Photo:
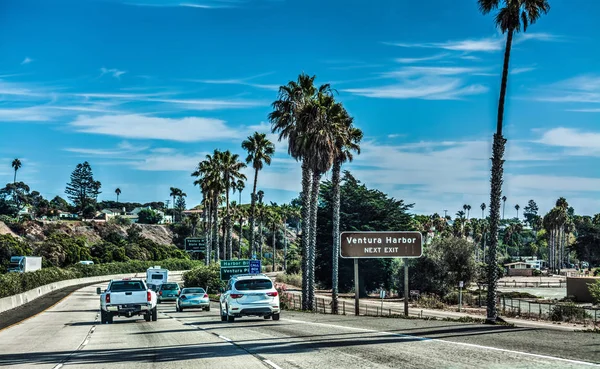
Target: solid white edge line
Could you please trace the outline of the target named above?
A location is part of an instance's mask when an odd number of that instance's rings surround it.
[[[57,365],[52,369],[58,369],[62,368],[64,364],[63,365],[62,363]]]
[[[276,369],[283,369],[271,361],[266,359],[262,361],[267,364],[273,368]]]
[[[332,324],[320,323],[303,321],[288,319],[282,319],[283,321],[287,321],[297,323],[317,325],[334,328],[339,328],[372,333],[376,333],[408,338],[416,339],[427,342],[428,341],[436,341],[456,345],[502,352],[527,356],[544,359],[591,366],[600,367],[600,364],[551,356],[541,354],[537,354],[505,349],[468,343],[451,341],[441,339],[422,337],[376,330],[336,325]]]
[[[220,335],[218,337],[228,342],[232,342],[232,340],[224,336]]]
[[[89,339],[87,339],[83,342],[82,346],[86,346],[89,342]]]

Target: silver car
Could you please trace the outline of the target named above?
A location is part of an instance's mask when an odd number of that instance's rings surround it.
[[[180,294],[176,302],[176,310],[180,312],[185,309],[192,308],[199,308],[206,311],[210,311],[210,302],[209,297],[204,288],[194,287],[192,288],[186,288],[182,289]]]

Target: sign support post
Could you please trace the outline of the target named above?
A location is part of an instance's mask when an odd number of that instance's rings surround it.
[[[409,259],[405,258],[403,259],[404,265],[404,314],[407,318],[409,314],[408,297],[409,299],[409,289],[408,285],[409,281],[408,274],[408,260]]]
[[[358,262],[358,258],[354,258],[354,272],[355,292],[355,315],[358,316],[359,314],[359,275]]]

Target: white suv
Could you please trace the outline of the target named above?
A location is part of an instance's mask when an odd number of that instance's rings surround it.
[[[228,281],[227,288],[221,291],[220,301],[221,321],[226,321],[233,322],[236,317],[249,316],[262,316],[266,319],[280,320],[280,309],[278,293],[269,277],[263,274],[244,274],[234,276]]]

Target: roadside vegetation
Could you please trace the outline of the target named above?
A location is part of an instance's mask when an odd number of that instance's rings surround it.
[[[199,261],[184,259],[165,259],[167,260],[149,261],[144,261],[134,260],[126,262],[119,262],[91,265],[74,265],[66,268],[48,267],[33,272],[25,273],[10,273],[0,275],[0,298],[22,293],[35,288],[48,284],[65,280],[107,275],[139,273],[145,273],[148,268],[157,265],[170,270],[189,270],[201,264]]]

